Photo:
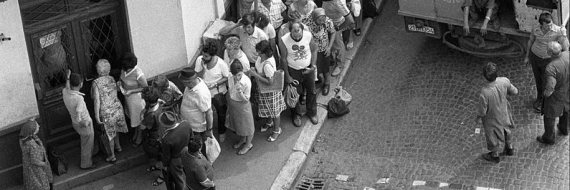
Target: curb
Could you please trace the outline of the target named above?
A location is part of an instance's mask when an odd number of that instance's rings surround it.
[[[318,95],[317,100],[318,107],[317,108],[317,115],[319,123],[313,126],[311,122],[306,122],[299,137],[294,145],[293,150],[289,157],[271,186],[270,190],[286,190],[291,189],[292,186],[306,160],[314,142],[327,116],[328,112],[326,106],[333,93],[330,93],[326,96]],[[355,47],[351,50],[346,52],[345,63],[339,76],[332,80],[331,84],[331,89],[333,89],[341,84],[351,65],[352,61],[357,53],[364,44],[366,37],[374,20],[375,19],[367,19],[363,21],[362,32],[360,36],[354,38]],[[377,5],[377,9],[380,13],[387,0],[375,0]]]

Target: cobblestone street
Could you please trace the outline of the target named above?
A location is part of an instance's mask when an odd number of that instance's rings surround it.
[[[375,18],[375,23],[342,84],[353,97],[350,114],[336,119],[327,119],[299,178],[306,177],[325,178],[327,189],[363,189],[367,187],[378,189],[473,189],[479,187],[502,189],[554,189],[569,190],[569,137],[557,136],[555,146],[544,146],[534,139],[543,133],[542,116],[533,112],[531,104],[535,96],[534,80],[530,66],[524,65],[521,59],[482,59],[450,49],[439,40],[405,31],[403,17],[397,15],[398,0],[388,0],[379,18]],[[479,155],[487,153],[484,134],[476,134],[475,130],[483,126],[475,124],[476,98],[480,89],[486,82],[481,73],[482,64],[493,60],[500,68],[499,76],[507,76],[519,90],[519,95],[510,98],[517,127],[512,129],[516,151],[515,156],[503,157],[499,165],[484,161]],[[339,174],[351,176],[347,181],[339,181],[334,178]],[[386,183],[376,183],[381,178],[390,178]]]

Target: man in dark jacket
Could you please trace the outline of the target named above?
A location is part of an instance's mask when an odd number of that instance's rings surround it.
[[[555,143],[555,133],[554,127],[557,116],[559,120],[558,128],[561,135],[568,136],[568,120],[570,105],[570,96],[569,92],[570,88],[570,73],[569,52],[567,51],[562,52],[562,47],[558,42],[554,41],[548,43],[547,52],[552,58],[545,70],[544,79],[546,79],[546,83],[544,89],[544,96],[545,98],[542,111],[544,115],[544,125],[545,131],[542,136],[537,137],[538,141],[545,144],[551,145]]]
[[[184,190],[186,187],[184,177],[183,167],[181,157],[181,151],[188,143],[192,133],[190,125],[187,121],[183,121],[179,123],[176,122],[176,115],[172,112],[168,111],[161,114],[159,118],[160,123],[165,129],[164,133],[162,137],[162,155],[163,163],[166,169],[169,176],[164,176],[168,178],[166,183],[167,189]],[[171,181],[168,179],[172,179]]]

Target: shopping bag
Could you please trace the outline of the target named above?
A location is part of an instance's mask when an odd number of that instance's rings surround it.
[[[297,91],[296,87],[295,87],[291,84],[290,83],[287,87],[287,88],[285,91],[285,101],[288,107],[291,108],[295,108],[297,103],[299,99],[299,95]]]
[[[209,159],[212,164],[213,164],[220,154],[221,150],[221,148],[218,142],[215,138],[216,137],[207,137],[206,142],[205,140],[207,158]]]
[[[352,100],[352,96],[344,89],[343,88],[342,86],[339,86],[333,90],[336,92],[335,98],[342,100],[348,105],[350,104]]]
[[[66,174],[68,169],[68,163],[66,159],[62,153],[55,148],[54,148],[49,152],[48,157],[48,159],[50,163],[51,168],[53,172],[54,173],[59,176],[60,175]]]
[[[333,97],[328,103],[327,110],[327,117],[332,118],[339,117],[349,113],[350,111],[348,107],[348,105],[344,100],[337,98]]]

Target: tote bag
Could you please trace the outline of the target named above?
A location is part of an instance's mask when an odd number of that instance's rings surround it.
[[[279,92],[280,92],[283,90],[284,84],[284,71],[280,69],[275,71],[273,77],[273,82],[271,85],[263,83],[264,82],[258,82],[259,90],[260,93]],[[268,63],[269,62],[265,62],[264,66],[266,66]]]

